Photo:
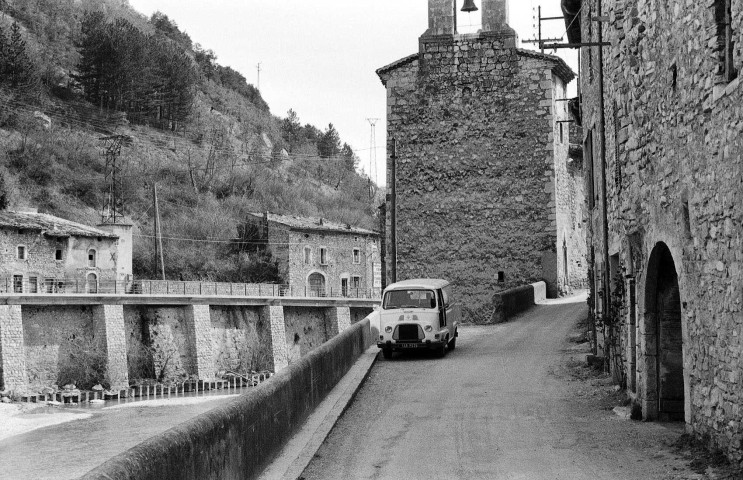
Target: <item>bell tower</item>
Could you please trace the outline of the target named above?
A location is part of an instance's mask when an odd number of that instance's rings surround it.
[[[456,32],[457,10],[464,4],[465,0],[428,0],[429,27],[422,37],[452,35]],[[509,13],[508,0],[474,0],[476,6],[479,2],[482,18],[482,33],[493,33],[508,36],[515,36],[515,31],[508,26]]]

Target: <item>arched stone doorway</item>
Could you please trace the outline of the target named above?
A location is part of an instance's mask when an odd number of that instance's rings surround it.
[[[672,255],[666,244],[659,242],[654,248],[649,261],[645,294],[645,345],[646,407],[645,418],[658,418],[662,421],[675,421],[684,420],[685,416],[683,356],[683,343],[681,305],[677,272]]]
[[[317,297],[322,297],[326,296],[326,292],[325,277],[320,273],[315,272],[309,275],[308,279],[308,283],[310,294],[310,296]]]

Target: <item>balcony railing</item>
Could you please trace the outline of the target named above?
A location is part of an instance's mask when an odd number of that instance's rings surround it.
[[[215,282],[147,280],[113,281],[102,280],[92,282],[81,279],[49,279],[34,281],[28,278],[9,277],[0,282],[0,294],[60,294],[81,294],[160,295],[226,296],[276,297],[315,298],[337,298],[380,299],[382,289],[338,288],[327,288],[312,286],[297,286],[273,284],[225,283]]]

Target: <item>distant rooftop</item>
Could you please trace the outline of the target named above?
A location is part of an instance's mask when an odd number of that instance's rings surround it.
[[[284,225],[292,229],[301,230],[324,231],[332,232],[351,233],[365,235],[379,235],[378,232],[373,231],[352,226],[348,224],[343,224],[330,221],[326,219],[314,217],[304,217],[274,214],[269,212],[267,215],[269,221]],[[251,216],[262,218],[267,214],[257,213],[250,213]]]
[[[99,237],[116,239],[118,236],[96,228],[47,214],[26,212],[0,211],[0,229],[19,229],[39,231],[44,235],[54,237],[69,237],[73,236],[84,237]]]

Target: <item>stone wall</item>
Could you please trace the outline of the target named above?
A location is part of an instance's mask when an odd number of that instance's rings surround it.
[[[552,297],[558,292],[557,260],[556,166],[566,163],[569,135],[565,127],[563,141],[555,143],[556,121],[568,118],[564,110],[554,111],[557,92],[564,97],[564,84],[574,74],[557,58],[515,48],[513,36],[484,33],[480,35],[421,36],[419,55],[409,57],[377,71],[387,88],[388,136],[396,141],[396,159],[388,159],[388,185],[394,185],[397,238],[397,280],[420,277],[444,277],[456,284],[468,321],[487,321],[492,292],[545,279]],[[388,260],[394,252],[392,242],[388,242]],[[499,272],[503,272],[503,282],[499,282]],[[388,275],[394,266],[389,261]]]
[[[20,305],[0,305],[0,385],[18,394],[39,392],[44,387],[74,382],[81,388],[90,388],[98,382],[116,389],[146,380],[168,382],[189,379],[213,380],[222,370],[243,373],[254,371],[280,371],[362,319],[376,302],[357,299],[272,299],[203,297],[201,303],[192,297],[108,296],[60,296],[18,295],[11,298]]]
[[[218,370],[241,372],[261,371],[269,369],[268,352],[265,346],[269,327],[261,320],[258,309],[245,307],[240,308],[230,307],[220,307],[212,306],[211,314],[213,349],[215,356],[215,365]]]
[[[310,309],[298,307],[284,308],[285,329],[288,358],[289,364],[293,363],[331,338],[326,320],[326,315],[324,309]]]
[[[41,388],[67,381],[65,369],[76,367],[76,360],[72,355],[80,356],[83,351],[91,352],[97,348],[94,338],[93,308],[86,306],[72,306],[64,308],[56,308],[24,306],[22,310],[23,318],[23,343],[25,347],[25,362],[28,385],[32,388]]]
[[[628,352],[636,351],[636,358],[625,358],[625,371],[637,384],[636,396],[647,419],[658,414],[658,393],[654,384],[656,331],[652,323],[656,279],[663,274],[653,262],[652,253],[659,247],[668,248],[678,279],[681,314],[685,421],[692,431],[708,437],[735,461],[743,461],[743,395],[741,341],[743,326],[743,92],[739,76],[731,81],[720,75],[715,1],[648,2],[637,0],[603,1],[603,14],[610,18],[603,28],[604,39],[612,44],[604,50],[605,94],[604,103],[608,225],[608,254],[619,258],[618,270],[637,283],[637,303],[633,307],[625,296],[625,312],[637,314],[636,331],[624,330],[623,339]],[[583,120],[587,133],[593,133],[594,164],[586,164],[588,180],[595,185],[597,202],[591,214],[591,243],[597,254],[597,279],[607,268],[602,258],[600,156],[602,146],[598,82],[598,50],[583,49]],[[743,0],[732,0],[735,68],[743,71]],[[596,4],[585,0],[582,18],[583,41],[597,40],[598,26],[588,20],[597,14]],[[603,289],[600,283],[593,287],[598,294]]]

